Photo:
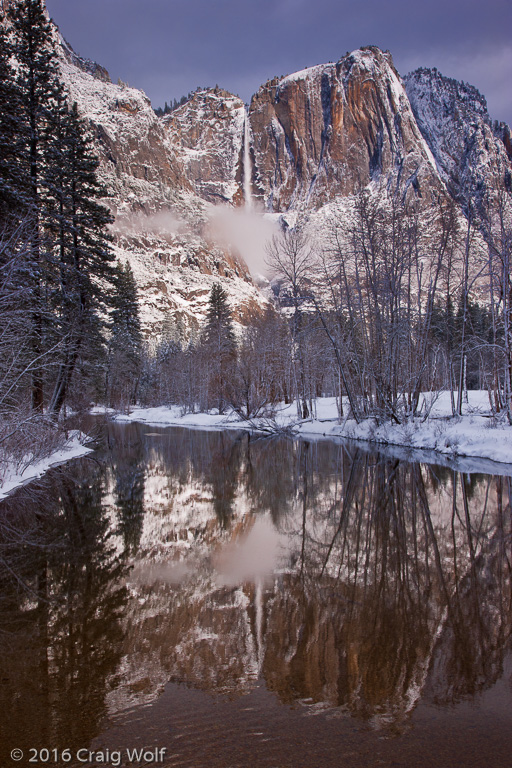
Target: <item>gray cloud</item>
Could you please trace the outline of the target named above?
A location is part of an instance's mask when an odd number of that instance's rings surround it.
[[[310,65],[338,59],[348,51],[371,43],[390,50],[401,74],[417,66],[436,66],[444,74],[468,81],[477,86],[487,98],[491,116],[512,122],[512,98],[510,86],[510,30],[512,26],[512,5],[509,0],[432,0],[428,3],[408,0],[276,0],[186,0],[73,0],[47,0],[48,9],[67,39],[80,54],[96,60],[110,71],[114,80],[118,77],[144,90],[156,105],[180,96],[200,85],[220,85],[247,100],[263,81],[275,75],[286,74]]]

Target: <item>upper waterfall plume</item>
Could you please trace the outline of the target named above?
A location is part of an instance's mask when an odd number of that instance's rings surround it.
[[[246,111],[244,123],[244,140],[243,163],[243,190],[245,207],[249,210],[253,208],[252,189],[252,165],[250,151],[250,129],[248,112]]]

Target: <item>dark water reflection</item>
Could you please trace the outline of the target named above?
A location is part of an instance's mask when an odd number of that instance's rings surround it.
[[[214,706],[228,707],[232,728],[247,709],[258,711],[262,730],[257,732],[259,765],[331,765],[326,749],[333,743],[332,765],[388,764],[387,752],[376,759],[371,739],[393,736],[394,755],[414,753],[416,765],[432,765],[433,739],[442,737],[432,724],[440,711],[465,723],[472,762],[461,752],[450,765],[485,765],[488,747],[477,728],[492,719],[496,767],[509,746],[512,721],[511,632],[511,478],[461,473],[437,466],[406,463],[343,444],[257,440],[244,434],[151,429],[134,425],[110,427],[104,448],[91,458],[52,471],[39,485],[25,488],[0,506],[0,706],[0,742],[6,755],[15,747],[79,748],[105,744],[167,746],[175,765],[244,765],[243,742],[236,753],[224,754],[205,725]],[[276,723],[283,721],[283,733],[311,729],[310,714],[321,716],[322,743],[309,759],[300,742],[283,750]],[[196,757],[178,714],[189,707],[204,737]],[[351,751],[340,755],[337,739],[343,732],[345,748],[355,728],[358,734]],[[152,716],[137,715],[126,736],[121,723],[138,711]],[[223,731],[222,746],[242,737]]]

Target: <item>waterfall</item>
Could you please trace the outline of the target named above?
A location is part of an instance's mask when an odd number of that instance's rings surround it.
[[[253,207],[252,190],[252,168],[250,150],[250,129],[248,112],[246,110],[244,122],[244,139],[243,162],[243,191],[245,207],[249,210]]]

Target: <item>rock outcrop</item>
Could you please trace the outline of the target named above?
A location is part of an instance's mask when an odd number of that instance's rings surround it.
[[[187,176],[199,196],[213,203],[243,203],[241,183],[243,179],[242,158],[244,123],[246,117],[245,106],[240,99],[219,88],[197,91],[190,100],[163,118],[171,144],[179,154]]]
[[[254,198],[266,212],[283,213],[291,210],[314,211],[337,199],[347,197],[370,183],[391,192],[398,189],[402,195],[421,199],[427,206],[433,194],[451,194],[460,204],[482,189],[510,188],[512,145],[509,126],[491,123],[484,98],[471,86],[444,77],[435,70],[419,70],[402,79],[395,68],[390,54],[372,46],[349,53],[337,62],[318,66],[266,82],[252,98],[248,116],[240,99],[218,88],[196,92],[192,99],[164,119],[171,142],[179,156],[186,177],[198,195],[211,202],[239,205]]]
[[[512,147],[510,141],[510,128],[504,124],[493,124],[487,110],[486,100],[473,86],[444,76],[436,69],[420,68],[405,77],[406,90],[418,125],[435,158],[439,173],[454,198],[465,207],[472,201],[490,192],[505,189],[511,190],[511,167]]]
[[[257,190],[269,211],[285,211],[292,207],[306,206],[315,209],[339,196],[346,196],[372,181],[385,181],[386,185],[400,185],[406,193],[410,186],[419,194],[438,183],[434,160],[420,133],[400,78],[389,55],[372,46],[351,53],[336,63],[314,67],[284,78],[270,81],[261,88],[251,101],[250,118],[253,135]]]

